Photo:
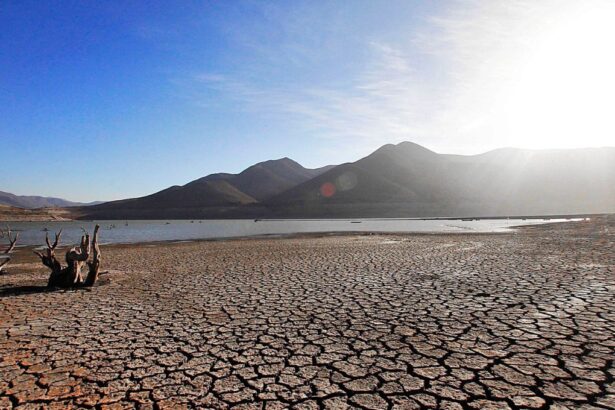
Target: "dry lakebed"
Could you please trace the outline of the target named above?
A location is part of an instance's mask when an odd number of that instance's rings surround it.
[[[381,234],[309,235],[290,237],[103,246],[103,274],[96,286],[88,290],[46,290],[47,271],[28,248],[19,248],[6,274],[0,276],[0,409],[79,408],[118,409],[232,408],[249,409],[415,409],[422,408],[467,409],[551,408],[615,409],[615,222],[603,219],[534,226],[497,234]]]

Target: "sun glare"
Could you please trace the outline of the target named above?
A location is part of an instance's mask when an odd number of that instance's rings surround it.
[[[520,62],[516,79],[511,85],[504,108],[504,116],[508,124],[509,139],[515,145],[529,148],[570,147],[612,145],[615,140],[615,54],[612,49],[615,38],[615,2],[604,2],[591,8],[578,1],[576,7],[544,19],[545,23],[539,34],[530,36],[534,39],[524,60]]]

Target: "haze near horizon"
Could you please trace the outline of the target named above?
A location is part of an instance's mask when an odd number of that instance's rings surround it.
[[[0,119],[0,142],[5,155],[0,190],[22,195],[47,195],[78,201],[107,200],[141,196],[216,172],[237,173],[256,162],[287,156],[310,168],[356,160],[385,144],[409,140],[441,153],[475,154],[507,146],[535,149],[612,146],[615,129],[610,101],[615,93],[615,57],[608,51],[614,34],[615,4],[605,0],[582,1],[497,1],[313,3],[229,2],[128,4],[124,2],[87,3],[5,2],[0,9]]]

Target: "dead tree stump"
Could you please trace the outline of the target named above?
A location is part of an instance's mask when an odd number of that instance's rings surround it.
[[[4,236],[7,236],[9,243],[8,247],[1,252],[0,253],[0,274],[2,274],[4,269],[5,269],[11,259],[10,255],[14,249],[16,245],[17,240],[19,236],[19,233],[16,233],[14,237],[13,237],[11,229],[7,225],[6,231],[0,229],[0,238],[4,238]]]
[[[59,243],[62,231],[56,234],[54,244],[50,243],[49,236],[47,233],[46,240],[47,248],[44,253],[34,251],[40,258],[43,264],[52,270],[48,282],[48,287],[70,288],[87,287],[93,286],[98,278],[101,260],[101,255],[98,243],[98,237],[99,225],[95,225],[92,241],[90,243],[90,235],[86,233],[81,239],[80,245],[72,248],[66,252],[65,259],[67,264],[64,268],[55,255],[55,250]],[[88,271],[84,278],[82,270],[83,266],[87,266]]]

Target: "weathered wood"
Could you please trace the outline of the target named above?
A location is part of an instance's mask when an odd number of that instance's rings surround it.
[[[98,278],[101,261],[101,254],[100,249],[98,243],[98,235],[99,227],[97,224],[94,231],[92,243],[93,255],[91,262],[87,262],[88,268],[88,274],[84,282],[84,286],[89,287],[95,283]]]
[[[98,237],[99,225],[95,225],[94,232],[92,241],[90,243],[90,235],[86,233],[82,237],[79,245],[72,248],[66,252],[65,258],[67,266],[65,267],[58,261],[55,255],[55,250],[60,240],[61,235],[61,231],[56,235],[54,243],[51,245],[48,234],[46,237],[47,248],[45,253],[34,251],[39,257],[44,265],[51,269],[51,272],[48,283],[48,287],[74,288],[79,287],[90,287],[94,285],[98,277],[101,257],[98,242]],[[82,273],[82,268],[87,265],[88,271],[85,279]],[[90,257],[92,248],[94,249],[92,261],[87,261]]]
[[[3,257],[1,261],[0,259],[0,274],[4,273],[3,272],[4,267],[10,262],[11,258],[7,256],[8,257]]]
[[[0,260],[0,274],[3,274],[3,270],[7,266],[11,259],[10,255],[13,251],[16,245],[19,235],[17,232],[13,238],[12,231],[8,225],[5,230],[0,229],[0,238],[4,238],[6,235],[9,242],[8,246],[5,250],[0,253],[2,260]]]

